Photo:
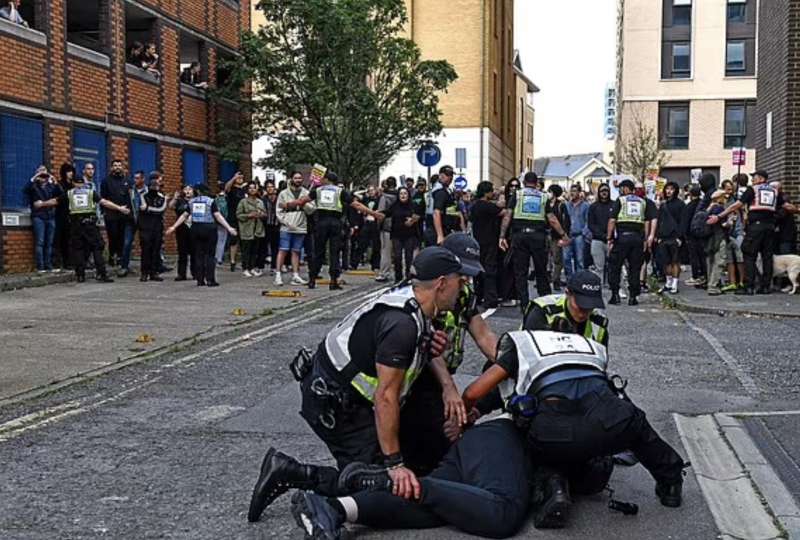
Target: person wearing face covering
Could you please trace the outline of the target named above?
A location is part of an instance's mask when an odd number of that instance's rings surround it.
[[[606,262],[608,254],[607,235],[608,222],[611,215],[610,187],[606,184],[601,184],[598,189],[598,193],[597,200],[589,207],[588,222],[588,227],[591,233],[592,238],[591,245],[591,253],[597,273],[605,283],[607,283],[606,270]]]

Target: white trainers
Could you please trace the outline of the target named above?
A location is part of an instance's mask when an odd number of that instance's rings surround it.
[[[623,299],[627,299],[628,297],[627,293],[624,290],[620,289],[619,294],[620,298]]]
[[[249,270],[244,270],[243,272],[243,276],[246,278],[250,278],[254,276],[253,275]]]
[[[276,272],[274,282],[276,286],[282,286],[283,284],[282,275],[280,272]]]
[[[261,270],[259,269],[255,269],[251,272],[254,278],[255,277],[261,277],[263,274]]]
[[[296,285],[306,285],[309,283],[298,274],[294,274],[291,281],[291,284]]]

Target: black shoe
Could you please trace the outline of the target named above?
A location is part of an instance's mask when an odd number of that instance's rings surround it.
[[[86,279],[85,276],[86,275],[78,275],[77,274],[76,279],[78,283],[84,283]]]
[[[610,299],[608,303],[614,305],[619,305],[621,302],[620,296],[619,296],[618,292],[612,292],[611,298]]]
[[[262,463],[259,477],[253,491],[248,512],[248,521],[253,522],[258,521],[265,508],[281,495],[285,493],[291,488],[309,488],[313,487],[310,482],[311,468],[307,466],[302,465],[294,459],[277,451],[271,447],[267,452]]]
[[[128,273],[129,275],[129,270],[127,269],[121,269],[121,270],[117,272],[117,277],[122,278],[127,277]]]
[[[554,283],[552,289],[557,292],[562,290],[560,284],[558,284]]]
[[[149,279],[152,281],[161,282],[165,281],[164,280],[160,275],[156,274],[152,274]]]
[[[771,294],[771,292],[770,288],[766,287],[760,287],[756,292],[756,294],[761,295],[767,295]]]
[[[140,282],[144,282],[148,281],[148,276],[143,274],[143,275],[140,276],[139,280]]]
[[[628,300],[628,305],[631,306],[635,306],[639,304],[638,300],[637,300],[636,296],[631,295]]]
[[[357,462],[353,462],[344,467],[341,471],[338,480],[338,489],[340,493],[355,493],[361,491],[391,491],[393,486],[392,481],[385,467]]]
[[[186,281],[187,279],[187,277],[185,276],[176,276],[178,277],[174,278],[174,281]]]
[[[741,288],[743,289],[739,289],[734,292],[735,295],[746,295],[751,296],[755,294],[754,290],[751,288]]]
[[[316,287],[316,278],[314,277],[310,277],[310,278],[307,285],[308,289],[315,289]]]
[[[308,491],[299,491],[293,495],[291,511],[299,527],[303,529],[307,540],[345,540],[348,536],[343,526],[345,519],[324,497]]]
[[[197,286],[206,286],[206,282],[204,281],[198,280],[197,282]]]
[[[115,281],[107,275],[100,275],[95,279],[98,281],[102,283],[112,283]]]
[[[571,507],[572,502],[569,493],[568,483],[565,478],[558,474],[554,474],[545,479],[545,498],[543,503],[539,505],[534,514],[534,526],[538,529],[554,529],[563,528],[566,524]]]
[[[158,270],[159,273],[168,273],[172,271],[173,269],[172,267],[166,266],[161,266]]]
[[[230,266],[230,270],[231,272],[235,272],[236,270],[236,264],[234,263],[233,262]]]
[[[675,483],[670,484],[662,483],[656,483],[655,492],[663,506],[674,508],[680,507],[682,502],[682,489],[683,481],[682,479]]]
[[[341,290],[344,288],[336,281],[332,281],[329,286],[329,290],[333,291],[337,290]]]
[[[214,281],[209,281],[211,282],[207,282],[206,285],[208,287],[217,287],[221,285],[218,282]]]

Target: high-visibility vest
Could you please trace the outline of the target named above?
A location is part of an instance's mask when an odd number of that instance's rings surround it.
[[[548,195],[538,189],[530,188],[524,188],[516,191],[516,205],[514,209],[514,219],[517,220],[544,223],[546,219],[546,207],[548,200]]]
[[[749,206],[749,211],[758,211],[777,212],[777,207],[778,191],[773,187],[766,183],[753,185],[754,196],[755,195],[753,202]]]
[[[426,215],[433,216],[434,210],[434,194],[441,189],[446,189],[451,196],[452,204],[448,205],[445,210],[445,215],[456,217],[460,216],[460,212],[458,208],[458,204],[453,195],[454,192],[449,188],[445,188],[442,184],[437,184],[430,192],[430,194],[426,194],[427,202]]]
[[[349,374],[354,368],[349,349],[349,341],[354,328],[361,319],[379,306],[386,306],[404,311],[413,317],[417,328],[417,344],[411,365],[406,370],[400,396],[402,402],[426,365],[428,354],[420,349],[424,336],[431,334],[430,321],[423,313],[414,295],[412,285],[408,285],[389,291],[365,303],[351,313],[331,331],[325,337],[325,348],[330,362],[339,373]],[[351,386],[361,395],[373,404],[379,381],[377,377],[357,371],[350,381]]]
[[[635,195],[628,195],[619,197],[621,209],[617,218],[617,223],[623,223],[644,224],[645,220],[646,201]]]
[[[343,207],[341,202],[342,188],[334,185],[325,185],[317,188],[316,191],[316,204],[317,210],[332,212],[341,214],[343,211]]]
[[[510,378],[501,383],[499,390],[506,406],[514,396],[534,395],[541,389],[537,383],[548,373],[563,367],[572,367],[597,370],[599,374],[606,374],[608,362],[606,347],[595,341],[580,335],[548,331],[529,331],[524,330],[510,332],[506,335],[513,340],[516,349],[518,364],[516,379]]]
[[[214,219],[212,209],[213,200],[209,197],[205,196],[200,196],[194,198],[189,201],[189,207],[192,224],[201,223],[209,224],[214,223]]]
[[[92,215],[96,213],[96,207],[94,199],[94,189],[92,184],[87,184],[83,186],[77,186],[69,190],[67,194],[70,215]]]
[[[448,336],[448,345],[443,355],[446,364],[450,373],[455,373],[462,363],[464,355],[464,342],[470,321],[465,315],[466,312],[474,310],[477,297],[471,285],[467,284],[462,290],[457,301],[459,308],[455,311],[449,311],[445,313],[441,321],[441,325]]]
[[[543,309],[548,324],[552,329],[557,319],[564,319],[568,320],[567,309],[567,296],[563,294],[555,294],[541,297],[531,300],[525,311],[525,316],[520,330],[524,330],[524,320],[528,315],[535,305]],[[593,309],[585,325],[583,336],[599,343],[603,343],[607,337],[609,321],[603,310],[597,309]]]

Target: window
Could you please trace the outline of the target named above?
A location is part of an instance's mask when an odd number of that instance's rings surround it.
[[[684,26],[691,25],[691,15],[692,9],[691,2],[682,2],[679,0],[674,0],[672,8],[672,26]]]
[[[126,46],[127,62],[138,67],[142,68],[142,62],[149,59],[143,57],[147,52],[148,45],[156,45],[156,55],[160,54],[155,37],[155,18],[149,13],[129,3],[125,3],[125,42]],[[160,63],[156,60],[154,70],[160,69]]]
[[[25,209],[29,203],[27,196],[24,191],[37,168],[44,163],[43,121],[4,114],[0,116],[0,184],[2,188],[2,207],[9,209]]]
[[[99,52],[104,52],[104,41],[100,26],[100,18],[99,16],[100,8],[98,0],[68,0],[66,13],[67,21],[67,39],[70,43]]]
[[[529,123],[527,125],[527,142],[529,143],[533,143],[534,133],[534,131],[533,124]]]
[[[180,34],[179,47],[179,59],[181,75],[181,82],[200,88],[204,87],[208,79],[207,70],[204,60],[204,43],[193,36],[183,32]],[[200,73],[194,73],[193,68],[199,65]]]
[[[689,43],[672,43],[672,71],[673,75],[679,74],[688,76],[691,70],[691,48]]]
[[[228,83],[232,75],[232,69],[231,67],[235,59],[232,55],[218,49],[217,51],[216,86],[223,89]]]
[[[765,145],[767,149],[772,149],[773,121],[773,112],[768,112],[766,116],[766,125],[765,129],[766,133],[766,140]]]
[[[746,71],[745,50],[745,41],[728,41],[726,51],[726,75],[738,75],[742,74]]]
[[[496,72],[493,75],[493,85],[494,101],[493,105],[494,109],[494,114],[496,115],[498,114],[500,95],[499,96],[498,76]]]
[[[724,139],[724,144],[725,148],[743,147],[748,148],[753,148],[754,144],[753,137],[754,131],[753,122],[755,115],[755,101],[750,100],[746,101],[734,101],[726,102],[725,114]]]
[[[82,175],[85,164],[90,163],[94,165],[95,169],[95,184],[98,189],[101,181],[106,175],[108,170],[107,161],[107,141],[106,134],[101,131],[78,128],[73,129],[73,153],[72,158],[76,171],[76,175]]]
[[[140,139],[132,138],[130,141],[129,155],[131,173],[138,171],[143,171],[147,180],[151,172],[158,170],[157,159],[158,151],[157,143],[153,141],[149,141]]]
[[[728,0],[727,7],[727,19],[728,23],[747,23],[747,0]]]
[[[206,170],[205,155],[203,151],[190,149],[183,149],[183,181],[185,185],[196,185],[206,183]]]
[[[679,103],[661,103],[659,111],[659,131],[661,147],[665,149],[689,149],[689,104],[684,102]]]

